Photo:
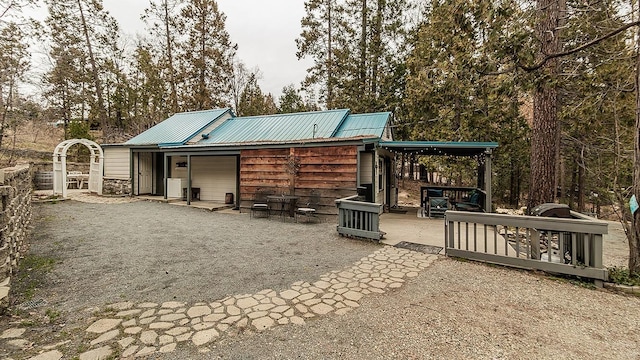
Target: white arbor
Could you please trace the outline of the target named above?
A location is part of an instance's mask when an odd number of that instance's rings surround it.
[[[87,139],[72,139],[61,142],[55,149],[53,155],[53,194],[62,194],[63,198],[67,196],[67,183],[66,158],[67,150],[72,146],[76,144],[83,144],[91,151],[90,162],[90,167],[88,185],[89,191],[101,195],[103,182],[103,164],[104,156],[101,147],[96,143]]]

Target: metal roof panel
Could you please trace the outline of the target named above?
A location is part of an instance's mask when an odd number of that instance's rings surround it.
[[[375,136],[381,138],[391,114],[390,112],[380,112],[382,113],[358,114],[353,114],[348,116],[340,127],[336,132],[335,137],[344,138],[369,135]]]
[[[171,144],[183,144],[185,143],[209,125],[220,118],[231,109],[218,109],[201,111],[178,113],[172,116],[129,140],[124,145],[148,145]]]
[[[197,144],[212,144],[258,142],[296,141],[296,140],[330,138],[350,112],[346,109],[337,110],[258,116],[230,118],[209,134],[208,139],[203,139]]]

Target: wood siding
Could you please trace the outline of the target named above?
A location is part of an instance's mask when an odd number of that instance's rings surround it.
[[[357,146],[328,146],[324,147],[243,150],[241,154],[240,184],[241,188],[241,207],[248,208],[252,203],[255,192],[260,189],[268,189],[277,194],[293,194],[299,196],[298,204],[304,204],[308,202],[311,191],[316,190],[320,192],[320,202],[318,212],[322,214],[337,214],[337,210],[334,200],[355,194],[358,169],[357,152]]]
[[[129,148],[119,147],[104,147],[104,172],[103,177],[111,179],[121,179],[125,180],[130,178],[130,152]]]

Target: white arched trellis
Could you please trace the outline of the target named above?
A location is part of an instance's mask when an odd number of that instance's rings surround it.
[[[90,162],[90,166],[88,186],[90,192],[94,192],[102,196],[103,174],[103,162],[104,158],[102,148],[96,143],[87,139],[71,139],[61,142],[55,149],[53,155],[53,194],[62,194],[63,197],[67,198],[67,183],[66,158],[67,150],[72,146],[76,144],[82,144],[88,147],[91,153]]]

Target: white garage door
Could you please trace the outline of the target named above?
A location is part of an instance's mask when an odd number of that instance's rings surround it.
[[[236,192],[237,176],[236,156],[194,156],[191,158],[192,180],[192,187],[200,188],[200,199],[204,200],[224,202],[226,193],[233,193],[236,200],[237,196]]]

